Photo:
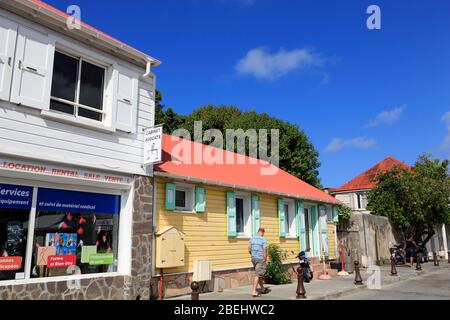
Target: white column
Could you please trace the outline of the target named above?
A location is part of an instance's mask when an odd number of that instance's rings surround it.
[[[445,259],[448,260],[448,245],[446,231],[446,226],[444,223],[442,226],[442,237],[444,249],[445,252],[444,253]]]

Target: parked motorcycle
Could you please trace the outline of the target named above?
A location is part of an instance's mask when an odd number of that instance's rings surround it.
[[[403,248],[403,245],[399,244],[393,244],[393,245],[391,248],[391,256],[394,258],[395,264],[405,264],[406,258],[406,253]]]
[[[311,268],[309,260],[306,256],[306,252],[302,251],[298,254],[297,258],[299,259],[299,263],[303,270],[304,282],[309,283],[313,278],[313,272]]]

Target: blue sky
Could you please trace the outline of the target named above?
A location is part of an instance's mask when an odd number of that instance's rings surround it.
[[[128,1],[48,0],[47,2],[65,11],[67,5],[76,4],[81,7],[83,20],[164,62],[156,71],[158,88],[164,93],[164,103],[180,113],[186,114],[204,104],[230,104],[245,109],[254,109],[297,124],[304,130],[320,153],[320,176],[324,186],[337,187],[387,156],[392,156],[412,165],[420,153],[428,152],[439,158],[449,157],[450,150],[450,91],[450,0],[423,1],[419,0],[373,1],[357,0],[336,1],[315,0],[132,0]],[[381,9],[381,30],[370,30],[366,27],[367,7],[376,3]]]

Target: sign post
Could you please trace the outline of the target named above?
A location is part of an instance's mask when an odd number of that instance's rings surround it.
[[[158,163],[162,161],[162,148],[163,126],[161,125],[153,127],[144,129],[144,155],[143,164],[144,166],[153,164]]]

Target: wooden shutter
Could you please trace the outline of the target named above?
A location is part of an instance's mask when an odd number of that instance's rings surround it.
[[[278,207],[279,225],[279,233],[282,238],[286,237],[286,226],[285,217],[284,200],[282,199],[278,199]]]
[[[166,209],[171,211],[175,210],[176,198],[176,188],[175,184],[171,183],[166,183]]]
[[[115,128],[122,131],[130,133],[137,133],[137,120],[138,98],[138,75],[135,73],[119,65],[115,65],[114,75],[115,83],[115,90],[113,114]]]
[[[337,206],[333,206],[332,209],[333,222],[338,223],[339,221],[339,214]]]
[[[11,92],[11,102],[43,110],[49,110],[55,47],[55,40],[44,34],[28,28],[20,26],[18,30],[18,34],[14,67],[14,71]]]
[[[206,193],[205,188],[201,187],[196,187],[195,190],[195,211],[199,213],[204,212],[205,212],[206,206]]]
[[[321,254],[324,250],[325,253],[325,257],[329,255],[328,242],[328,237],[327,220],[327,216],[326,207],[324,206],[320,206],[318,207],[319,211],[319,215],[320,235],[320,240],[321,245],[320,250]]]
[[[18,26],[17,24],[0,16],[0,99],[3,100],[9,101],[13,67],[15,47],[16,47],[17,32]]]
[[[260,227],[260,201],[259,196],[255,195],[253,195],[251,196],[252,216],[252,223],[253,235],[255,235],[257,234]]]
[[[297,235],[299,239],[300,245],[300,249],[301,251],[305,251],[307,250],[306,245],[306,226],[304,208],[304,204],[301,202],[296,202],[296,225]]]
[[[229,237],[235,237],[237,236],[236,223],[236,194],[233,192],[227,192],[227,198],[226,196],[227,206],[227,233]]]

